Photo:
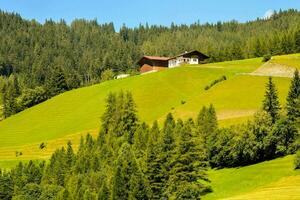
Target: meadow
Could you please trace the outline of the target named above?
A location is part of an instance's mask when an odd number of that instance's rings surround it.
[[[95,85],[70,91],[57,96],[49,100],[6,119],[0,123],[0,147],[6,147],[23,145],[50,140],[62,137],[66,135],[72,134],[99,128],[99,121],[105,107],[105,99],[108,93],[122,90],[126,91],[130,89],[137,104],[138,114],[142,120],[151,123],[155,120],[162,118],[169,112],[174,112],[181,107],[184,106],[181,101],[185,101],[187,105],[198,95],[205,92],[203,88],[213,80],[218,78],[223,75],[226,75],[228,79],[234,78],[239,73],[244,73],[249,72],[258,67],[261,63],[260,59],[251,59],[253,60],[239,61],[232,62],[232,67],[226,67],[227,63],[223,68],[221,63],[213,65],[215,66],[207,65],[200,67],[183,67],[150,74],[136,76],[123,79],[109,81]],[[195,105],[194,109],[197,113],[204,104],[200,104]],[[205,102],[206,105],[212,102]]]
[[[253,114],[260,109],[268,76],[254,76],[250,74],[263,64],[260,58],[208,64],[196,66],[184,66],[155,73],[134,76],[128,78],[108,81],[91,86],[69,91],[54,97],[49,100],[6,119],[0,122],[0,168],[9,169],[20,161],[27,162],[31,159],[38,160],[47,160],[57,148],[66,145],[67,141],[71,140],[76,151],[81,137],[88,133],[96,137],[99,131],[100,123],[100,118],[105,108],[105,99],[109,92],[126,91],[131,91],[136,102],[139,118],[150,124],[157,119],[161,125],[167,113],[171,112],[176,117],[186,119],[190,117],[195,118],[202,107],[213,104],[216,109],[220,126],[228,126],[232,124],[242,123],[252,118]],[[283,194],[291,199],[295,197],[294,193],[300,191],[296,187],[300,180],[300,171],[293,170],[293,155],[245,167],[209,171],[213,192],[204,197],[204,199],[259,199],[263,199],[271,194],[277,194],[280,200]],[[278,91],[280,103],[284,107],[291,78],[273,77]],[[299,62],[300,54],[273,57],[271,61],[284,66],[294,66],[299,68]],[[214,85],[206,91],[205,86],[225,75],[227,79]],[[45,148],[40,148],[41,143],[45,143]]]
[[[227,169],[213,170],[209,170],[209,176],[211,180],[211,184],[214,191],[203,198],[204,200],[219,199],[237,200],[238,199],[268,199],[272,196],[273,197],[277,196],[277,199],[299,199],[300,197],[299,189],[300,179],[300,170],[294,170],[293,160],[294,156],[287,156],[284,157],[244,167]]]
[[[99,133],[100,118],[105,108],[105,98],[109,92],[124,91],[131,91],[136,102],[139,118],[150,124],[157,119],[161,124],[167,113],[171,112],[174,116],[186,119],[190,117],[195,118],[202,107],[211,104],[215,106],[220,125],[225,126],[245,122],[260,108],[264,93],[267,77],[248,75],[263,64],[260,58],[207,64],[196,66],[185,66],[178,68],[170,69],[155,73],[135,76],[123,79],[113,80],[63,93],[49,100],[6,119],[0,122],[0,160],[14,160],[43,159],[48,158],[56,148],[64,145],[70,139],[76,148],[81,136],[90,133],[95,136]],[[286,96],[290,82],[289,78],[276,77],[274,80],[278,90],[281,104],[284,105]],[[216,84],[207,91],[203,88],[222,76],[226,76],[227,80]],[[39,146],[43,141],[47,147],[41,150]],[[22,152],[21,156],[16,157],[16,152]],[[280,56],[271,60],[283,60]],[[285,61],[287,56],[284,56]]]

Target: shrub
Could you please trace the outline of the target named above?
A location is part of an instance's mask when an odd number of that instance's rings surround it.
[[[22,94],[18,99],[18,105],[20,109],[20,111],[25,110],[23,109],[29,108],[40,103],[44,101],[48,98],[46,90],[42,87],[37,87],[34,89],[28,89],[24,90]]]
[[[186,101],[182,100],[181,99],[181,103],[182,105],[186,103]]]
[[[267,54],[263,56],[263,58],[262,62],[266,62],[270,60],[271,59],[271,55],[269,54]]]
[[[224,75],[218,79],[215,80],[210,83],[210,85],[205,86],[204,89],[207,90],[209,89],[216,84],[223,81],[227,80],[227,77]]]
[[[300,169],[300,150],[299,150],[296,155],[294,163],[295,165],[295,169]]]
[[[44,149],[46,146],[46,145],[43,141],[39,146],[40,149]]]
[[[101,73],[101,81],[105,81],[113,79],[114,75],[114,72],[110,69],[108,69],[104,71]]]
[[[24,154],[20,151],[21,152],[17,151],[15,152],[16,156],[16,157],[21,156]]]

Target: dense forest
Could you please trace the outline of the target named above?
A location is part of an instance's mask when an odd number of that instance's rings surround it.
[[[278,11],[269,19],[259,19],[243,23],[235,21],[202,24],[199,21],[190,25],[177,25],[173,24],[169,27],[154,25],[140,25],[135,28],[129,28],[124,25],[116,32],[113,23],[100,24],[95,20],[76,19],[68,25],[64,20],[57,22],[48,19],[43,25],[33,20],[25,20],[19,15],[14,13],[0,12],[0,88],[3,94],[4,109],[4,117],[7,117],[64,91],[113,78],[115,73],[136,73],[138,68],[137,61],[143,55],[171,56],[187,50],[197,49],[210,56],[209,62],[249,58],[267,55],[274,55],[300,52],[300,11],[292,10]]]
[[[201,109],[197,118],[184,121],[174,119],[172,114],[168,114],[162,126],[158,125],[157,120],[150,126],[140,121],[137,115],[135,103],[130,92],[114,94],[109,94],[106,100],[106,109],[101,119],[101,129],[97,138],[87,135],[85,139],[82,138],[77,152],[74,151],[70,142],[64,147],[55,151],[48,162],[30,162],[26,164],[21,163],[10,171],[0,171],[0,199],[29,200],[44,200],[48,199],[75,200],[129,200],[165,199],[190,200],[198,200],[204,195],[212,191],[207,171],[209,167],[216,168],[243,166],[294,153],[300,149],[299,133],[300,121],[300,79],[297,69],[292,79],[284,110],[279,103],[276,86],[270,76],[266,86],[265,97],[262,103],[262,109],[247,123],[226,128],[218,127],[216,113],[213,105]],[[295,168],[300,168],[300,150],[295,158]]]

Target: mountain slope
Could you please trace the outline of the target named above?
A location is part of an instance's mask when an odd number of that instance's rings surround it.
[[[261,58],[252,59],[218,63],[214,63],[196,66],[187,66],[150,74],[136,76],[123,79],[109,81],[99,84],[67,92],[38,105],[26,110],[0,122],[0,160],[29,159],[43,159],[48,157],[56,148],[65,144],[67,140],[72,140],[76,148],[81,135],[89,132],[97,136],[101,116],[105,107],[105,99],[108,93],[123,90],[131,91],[137,104],[138,114],[141,120],[151,123],[158,118],[161,123],[167,113],[171,112],[177,117],[187,118],[196,116],[202,106],[212,103],[216,108],[220,124],[231,124],[247,120],[256,110],[260,108],[264,93],[267,77],[248,75],[262,65]],[[284,104],[290,82],[289,78],[276,77],[274,80],[279,91],[280,103]],[[210,85],[212,81],[219,79],[224,74],[228,80],[216,84],[208,90],[204,90],[205,86]],[[41,142],[47,143],[47,148],[40,151],[39,146]],[[20,151],[24,154],[16,158],[16,151]]]
[[[288,156],[244,167],[216,170],[212,170],[208,173],[212,183],[213,192],[203,197],[204,200],[217,199],[226,199],[230,200],[243,199],[276,199],[292,199],[297,194],[293,193],[300,190],[293,186],[300,184],[300,170],[294,170],[293,160],[294,156]]]
[[[163,116],[174,108],[181,107],[181,100],[190,101],[195,96],[204,92],[204,87],[214,80],[225,74],[229,78],[233,77],[238,73],[242,73],[251,71],[260,65],[260,59],[251,59],[253,60],[235,61],[239,65],[233,65],[229,67],[219,68],[214,68],[209,65],[196,67],[184,67],[173,69],[151,74],[137,76],[119,80],[114,80],[91,86],[67,92],[57,96],[43,103],[33,107],[0,122],[0,147],[28,144],[34,142],[52,139],[77,132],[98,128],[101,115],[104,109],[104,105],[105,99],[108,93],[120,90],[129,90],[132,92],[137,105],[140,118],[146,122],[150,122]],[[197,105],[194,109],[198,112],[202,105]]]

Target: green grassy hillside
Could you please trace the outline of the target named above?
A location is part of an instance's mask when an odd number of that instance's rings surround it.
[[[299,199],[300,197],[299,188],[295,187],[300,185],[300,170],[294,170],[293,160],[294,156],[287,156],[285,157],[248,166],[239,168],[224,169],[218,170],[212,170],[208,173],[211,180],[212,187],[214,191],[203,198],[204,200],[217,199],[276,199],[294,199]],[[297,195],[298,198],[292,198]]]
[[[92,129],[97,129],[99,126],[99,119],[104,109],[104,101],[108,93],[112,91],[125,90],[129,90],[132,92],[138,108],[140,118],[147,122],[151,122],[164,116],[174,108],[181,108],[181,99],[189,103],[195,97],[205,92],[203,88],[213,80],[225,75],[230,79],[235,77],[239,73],[251,72],[261,64],[260,59],[253,59],[251,60],[239,61],[223,64],[215,64],[218,68],[211,65],[195,67],[184,67],[167,70],[161,72],[144,75],[118,80],[114,80],[64,93],[32,108],[26,110],[7,119],[0,123],[0,146],[3,147],[28,144],[41,141],[54,139],[65,135]],[[202,104],[198,104],[194,108],[196,112],[201,109]],[[207,104],[211,102],[204,102]]]
[[[271,57],[273,58],[269,61],[272,63],[275,63],[284,65],[292,67],[297,67],[295,68],[300,69],[300,54],[291,54],[289,55],[277,56]]]
[[[188,117],[195,117],[202,106],[213,103],[217,110],[217,114],[221,125],[226,125],[244,121],[250,118],[256,110],[260,107],[264,92],[267,77],[247,75],[262,65],[261,58],[209,64],[195,66],[187,66],[165,70],[160,72],[136,76],[118,80],[114,80],[91,86],[70,91],[55,97],[45,102],[26,110],[0,122],[0,160],[6,160],[6,161],[18,159],[22,160],[27,159],[42,159],[46,158],[58,147],[66,143],[67,140],[72,140],[76,147],[81,135],[89,132],[96,136],[100,121],[100,117],[104,110],[105,99],[108,93],[121,90],[128,90],[132,92],[138,108],[138,114],[141,119],[149,123],[157,119],[161,122],[167,113],[171,112],[177,117],[187,118]],[[280,101],[283,105],[288,90],[290,79],[275,77],[275,83],[279,90]],[[208,90],[204,90],[204,87],[210,84],[213,80],[217,79],[226,74],[227,80],[217,84]],[[47,148],[42,150],[38,148],[41,142],[47,142]],[[16,158],[16,151],[22,151],[23,155]],[[281,57],[277,57],[271,61],[273,62],[277,59],[282,61]],[[295,58],[296,54],[291,56]]]

